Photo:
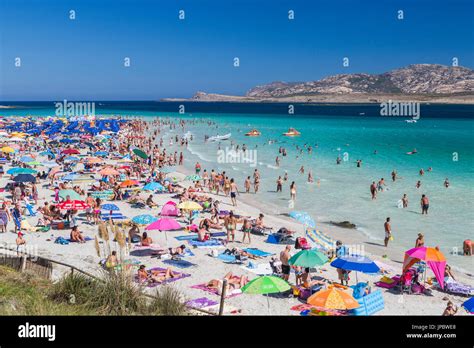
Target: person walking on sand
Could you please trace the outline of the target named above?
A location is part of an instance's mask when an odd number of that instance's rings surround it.
[[[280,260],[282,263],[282,268],[283,278],[286,282],[287,281],[289,280],[290,272],[291,269],[289,264],[289,260],[291,256],[290,253],[291,249],[291,245],[287,245],[284,250],[280,253]]]
[[[245,181],[244,184],[245,189],[246,193],[249,193],[250,191],[251,185],[250,176],[248,176]]]
[[[290,199],[293,201],[297,200],[296,199],[296,185],[294,181],[293,181],[290,186]]]
[[[236,198],[237,194],[239,194],[238,188],[233,178],[230,181],[230,195],[233,206],[237,206],[237,203]]]
[[[235,236],[235,232],[236,228],[237,220],[234,215],[233,211],[230,211],[229,215],[225,217],[224,221],[227,232],[227,242],[234,242]],[[232,241],[230,238],[232,235]]]
[[[420,203],[422,211],[422,215],[426,214],[427,216],[428,214],[429,204],[429,200],[427,196],[424,193],[421,198]]]
[[[389,240],[392,239],[392,233],[390,221],[390,217],[387,217],[386,221],[384,224],[385,233],[385,237],[384,242],[386,248],[388,245]]]

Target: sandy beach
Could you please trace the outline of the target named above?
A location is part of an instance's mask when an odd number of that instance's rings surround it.
[[[231,272],[236,275],[246,275],[251,279],[256,278],[256,274],[240,265],[226,263],[210,255],[213,248],[190,248],[194,256],[188,256],[184,259],[195,265],[185,268],[170,267],[175,271],[187,273],[192,276],[171,283],[189,300],[206,297],[218,302],[220,297],[191,287],[215,279],[221,279],[226,273]],[[57,237],[69,238],[70,229],[59,230],[51,229],[47,232],[26,232],[25,238],[29,248],[33,248],[41,256],[68,263],[86,271],[96,274],[102,272],[99,262],[103,258],[98,256],[94,246],[94,241],[89,241],[83,244],[75,243],[64,245],[53,243]],[[446,294],[433,288],[430,295],[401,295],[397,292],[382,289],[385,307],[375,315],[441,315],[446,306],[447,298],[460,307],[467,297]],[[345,245],[357,246],[391,276],[402,273],[403,253],[393,248],[386,248],[363,237],[360,233],[330,225],[323,221],[318,221],[318,228],[334,240],[342,240]],[[230,198],[222,194],[218,196],[205,191],[204,195],[220,201],[220,210],[232,210],[237,214],[254,218],[260,213],[265,213],[265,225],[271,226],[275,232],[282,227],[296,231],[296,236],[304,236],[304,226],[289,217],[279,214],[271,204],[259,201],[258,195],[241,193],[237,198],[238,206],[233,208]],[[293,306],[303,303],[297,298],[285,296],[269,296],[241,294],[226,299],[226,311],[237,309],[241,315],[298,315],[300,311],[290,310]],[[125,201],[103,202],[116,204],[124,216],[131,218],[141,214],[148,214],[158,217],[162,206],[170,200],[178,202],[171,193],[153,194],[153,200],[160,207],[136,209]],[[242,235],[239,224],[236,234],[236,241],[218,249],[220,253],[227,248],[258,248],[277,257],[286,246],[266,243],[267,236],[251,235],[252,241],[249,245],[241,243]],[[189,233],[182,231],[149,231],[154,243],[164,248],[174,248],[187,243],[174,238]],[[168,267],[165,260],[149,256],[138,256],[133,246],[127,257],[149,267]],[[338,282],[336,269],[327,264],[311,273],[314,279],[324,279],[328,282]],[[51,202],[54,194],[46,181],[42,180],[38,187],[38,203],[35,210],[46,202]],[[98,227],[86,221],[82,211],[78,215],[79,228],[84,236],[94,238],[98,232]],[[186,188],[192,186],[193,182],[185,180],[186,175],[192,174],[182,166],[176,166],[168,176],[176,178],[180,186]],[[13,231],[13,223],[9,223],[8,233],[0,233],[0,243],[11,247],[15,246],[16,235]],[[368,275],[358,272],[358,281],[369,281],[373,290],[378,288],[373,284],[380,279],[382,275]],[[457,272],[456,281],[474,286],[472,275]],[[27,213],[25,217],[31,226],[37,225],[40,214],[30,218]],[[10,180],[10,175],[4,175],[0,180],[0,186],[4,187]],[[268,264],[270,255],[261,259],[252,261],[258,264]],[[355,273],[350,274],[350,286],[355,284]],[[187,225],[185,219],[181,217],[176,220],[183,226]],[[61,270],[57,269],[53,275],[57,280],[61,275]],[[150,194],[141,190],[140,197],[146,199]],[[9,199],[9,194],[3,191],[2,200]],[[290,283],[295,283],[295,276],[293,272],[290,276]],[[119,249],[118,244],[111,241],[112,248]],[[4,166],[5,173],[12,167],[8,164]],[[210,214],[200,214],[196,223],[202,218]],[[81,149],[81,155],[86,155],[87,150]],[[459,316],[467,313],[463,310],[459,310]],[[211,229],[211,233],[224,230]],[[434,276],[428,271],[428,277]],[[147,135],[151,136],[151,129]],[[141,232],[145,231],[142,225]],[[185,159],[187,154],[184,149]]]

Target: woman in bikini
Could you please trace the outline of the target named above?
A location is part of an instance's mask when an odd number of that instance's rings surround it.
[[[138,278],[139,282],[158,283],[162,283],[162,282],[171,278],[175,278],[177,276],[169,267],[165,270],[154,270],[148,271],[145,269],[145,265],[141,265],[139,268],[138,273]]]

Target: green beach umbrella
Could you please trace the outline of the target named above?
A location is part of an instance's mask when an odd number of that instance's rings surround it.
[[[292,288],[286,281],[281,278],[274,276],[261,276],[254,279],[241,288],[242,293],[257,294],[265,294],[278,293],[286,291]],[[270,310],[269,299],[267,295],[267,306],[269,312]]]
[[[147,159],[148,157],[148,155],[143,151],[137,148],[135,149],[133,149],[134,154],[143,159]]]
[[[67,190],[60,190],[59,193],[59,197],[63,198],[65,200],[68,195],[70,200],[80,200],[82,199],[80,195],[76,192],[75,191],[70,189],[65,189]]]
[[[291,287],[286,281],[281,278],[274,276],[261,276],[254,279],[245,285],[241,290],[243,293],[256,294],[266,294],[283,292],[289,290]]]
[[[31,161],[33,162],[28,162],[27,165],[32,166],[38,166],[42,165],[42,163],[37,161]]]
[[[327,256],[323,253],[319,251],[315,250],[302,250],[290,258],[288,262],[291,265],[295,266],[308,267],[312,267],[321,266],[327,262],[328,262]]]

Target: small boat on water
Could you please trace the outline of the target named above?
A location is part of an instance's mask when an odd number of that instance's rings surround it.
[[[293,128],[288,128],[290,129],[286,132],[282,134],[285,136],[299,136],[301,133],[295,129]]]
[[[261,134],[261,132],[257,131],[259,130],[253,129],[249,132],[244,134],[246,135],[244,136],[260,136]]]
[[[417,123],[417,120],[415,119],[408,119],[404,121],[407,123]]]
[[[213,142],[218,141],[227,140],[231,137],[231,133],[227,133],[229,134],[221,135],[212,136],[208,138],[207,139],[208,142]]]

